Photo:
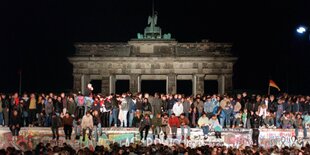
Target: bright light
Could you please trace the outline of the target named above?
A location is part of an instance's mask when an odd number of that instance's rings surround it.
[[[306,28],[302,26],[300,26],[296,31],[299,33],[305,33],[306,32]]]

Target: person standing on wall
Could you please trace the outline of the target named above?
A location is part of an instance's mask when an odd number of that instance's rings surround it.
[[[58,142],[59,138],[59,127],[63,126],[62,125],[62,122],[60,117],[54,112],[53,111],[52,118],[52,127],[51,127],[53,135],[53,140],[54,140],[56,139]]]
[[[67,140],[67,139],[71,140],[72,131],[73,123],[73,118],[69,115],[68,111],[63,118],[64,131],[65,135],[65,139]]]

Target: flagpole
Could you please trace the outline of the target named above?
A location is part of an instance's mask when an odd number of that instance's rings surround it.
[[[19,74],[19,95],[21,95],[22,87],[22,71],[20,69]]]

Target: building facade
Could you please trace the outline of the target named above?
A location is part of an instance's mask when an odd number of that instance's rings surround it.
[[[206,40],[196,43],[181,43],[171,38],[171,34],[162,34],[160,28],[156,26],[157,20],[157,16],[153,14],[148,21],[149,26],[145,28],[144,34],[138,34],[136,38],[124,43],[75,43],[76,52],[74,56],[68,59],[73,64],[74,90],[85,93],[87,85],[91,80],[101,80],[101,90],[103,94],[115,93],[115,84],[117,80],[129,80],[129,88],[131,92],[141,92],[141,80],[166,80],[166,93],[172,94],[177,93],[177,80],[192,80],[192,95],[203,94],[205,89],[204,84],[204,80],[217,80],[218,84],[218,93],[222,94],[227,91],[232,90],[233,86],[232,78],[233,74],[233,66],[238,58],[232,56],[231,50],[232,44],[228,43],[217,43]]]

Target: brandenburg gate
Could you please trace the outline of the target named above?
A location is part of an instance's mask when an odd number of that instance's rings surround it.
[[[76,54],[68,59],[73,64],[73,74],[74,80],[73,89],[85,93],[87,88],[87,84],[92,80],[101,80],[101,90],[103,94],[115,93],[115,85],[117,80],[129,80],[129,88],[131,92],[141,92],[141,80],[166,80],[166,93],[174,94],[177,93],[177,80],[192,80],[192,95],[203,94],[205,89],[204,84],[204,80],[217,80],[218,84],[218,93],[222,94],[232,89],[233,66],[238,58],[232,56],[231,50],[232,44],[228,43],[217,43],[204,40],[200,42],[190,43],[181,43],[172,38],[170,33],[166,34],[161,34],[161,28],[157,26],[157,15],[154,14],[148,18],[148,25],[145,29],[143,34],[138,33],[136,38],[124,43],[110,43],[106,42],[100,43],[75,43]]]

